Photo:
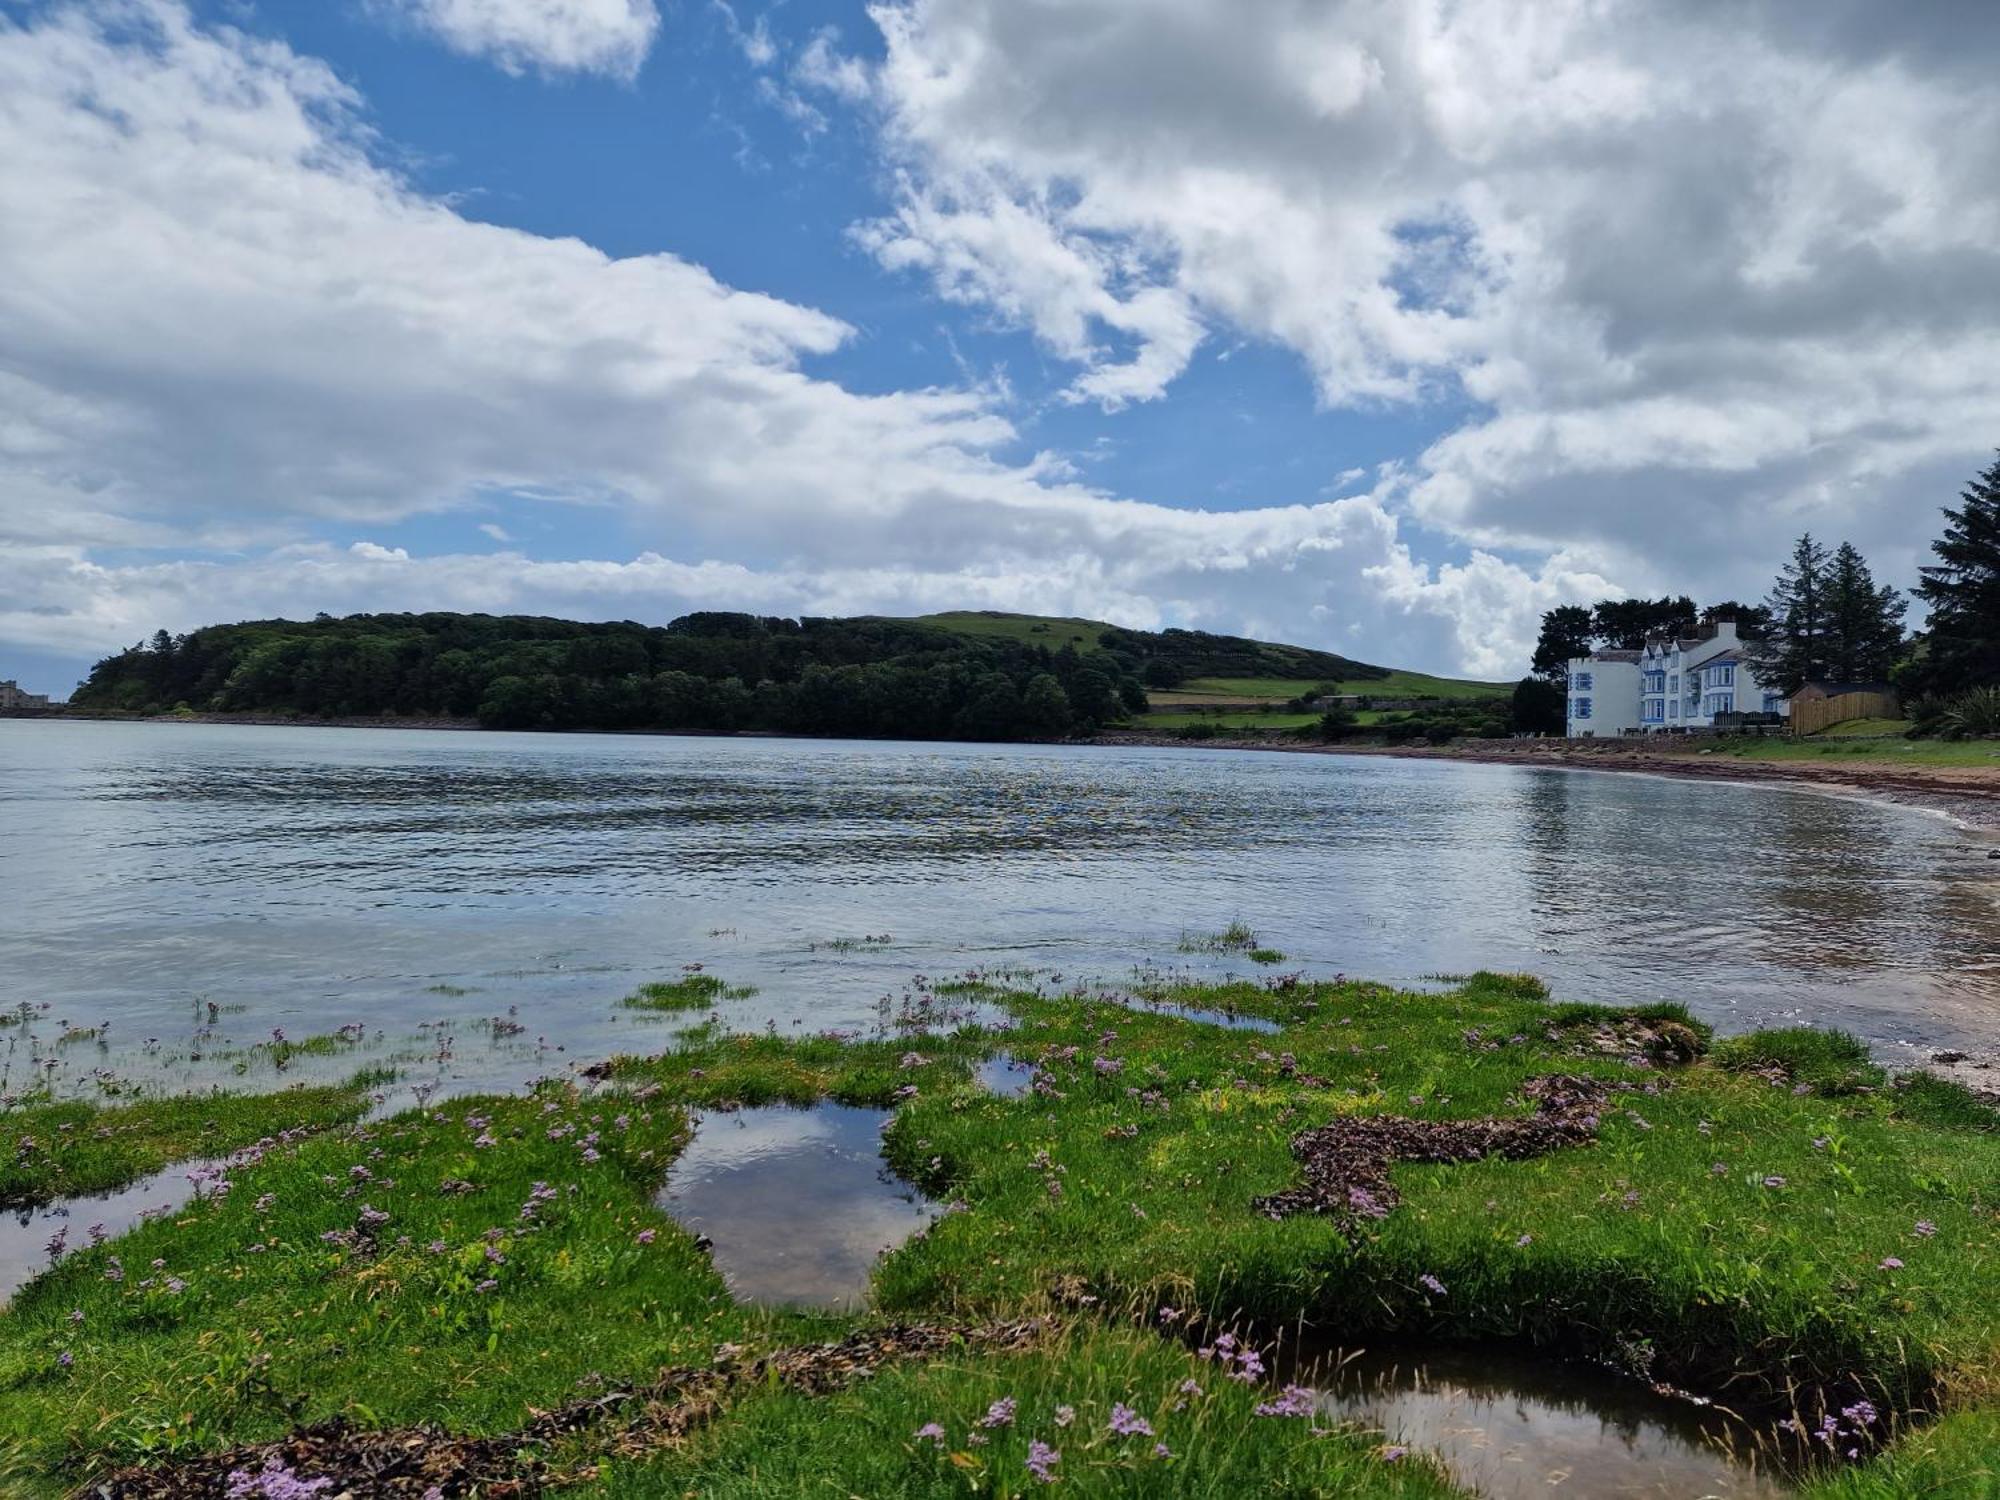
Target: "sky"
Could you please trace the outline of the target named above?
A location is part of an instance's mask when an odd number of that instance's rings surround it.
[[[1911,584],[1945,506],[2000,440],[2000,5],[1945,0],[797,0],[0,0],[0,676],[62,695],[94,659],[163,628],[322,611],[457,609],[664,622],[693,608],[824,614],[998,608],[1217,630],[1319,646],[1384,664],[1497,679],[1522,673],[1543,609],[1629,593],[1759,598],[1798,532],[1857,543],[1888,582]]]

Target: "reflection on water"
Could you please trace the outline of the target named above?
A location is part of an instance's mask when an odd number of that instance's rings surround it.
[[[1034,1064],[1016,1059],[1006,1053],[1001,1053],[982,1060],[975,1070],[976,1081],[987,1091],[999,1097],[1019,1097],[1032,1087],[1036,1069]]]
[[[115,1237],[146,1219],[176,1211],[190,1200],[201,1163],[183,1162],[109,1193],[64,1199],[39,1208],[0,1210],[0,1302],[4,1302],[22,1285],[50,1265],[50,1244],[60,1236],[64,1250],[71,1251],[89,1246],[96,1228],[106,1237]]]
[[[48,1002],[48,1024],[109,1025],[102,1054],[77,1048],[60,1075],[72,1086],[90,1065],[169,1083],[210,1082],[215,1055],[283,1028],[295,1037],[354,1020],[401,1037],[428,1020],[457,1037],[448,1068],[461,1086],[518,1084],[527,1046],[540,1070],[659,1045],[657,1020],[613,1003],[636,986],[693,962],[760,993],[730,1010],[734,1026],[866,1028],[917,973],[1032,967],[1073,982],[1114,979],[1173,955],[1180,935],[1244,919],[1309,975],[1343,972],[1401,982],[1482,967],[1539,972],[1563,999],[1681,999],[1728,1029],[1805,1020],[1855,1029],[1902,1061],[1936,1046],[1982,1047],[2000,1012],[2000,869],[1942,820],[1896,808],[1799,792],[1508,766],[1241,752],[0,721],[0,1005]],[[525,1030],[512,1050],[487,1044],[477,1025],[515,1005]],[[0,1031],[0,1092],[20,1087],[29,1058]],[[1195,975],[1247,970],[1227,954],[1174,957]],[[219,1004],[221,1033],[189,1046],[190,1017]]]
[[[1582,1367],[1546,1364],[1492,1350],[1437,1349],[1420,1353],[1368,1352],[1344,1362],[1333,1359],[1294,1378],[1318,1391],[1317,1405],[1325,1415],[1381,1429],[1387,1441],[1438,1455],[1458,1483],[1489,1500],[1527,1500],[1554,1492],[1597,1500],[1759,1500],[1789,1491],[1751,1460],[1747,1434],[1715,1411],[1654,1395],[1643,1388]]]
[[[711,1241],[711,1258],[737,1297],[752,1302],[839,1307],[861,1302],[876,1258],[927,1224],[935,1214],[912,1188],[896,1179],[879,1156],[879,1133],[889,1113],[825,1103],[804,1110],[780,1106],[698,1114],[694,1139],[672,1169],[660,1202],[680,1223]]]

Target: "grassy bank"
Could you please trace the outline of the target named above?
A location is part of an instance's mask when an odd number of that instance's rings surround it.
[[[990,990],[1007,1028],[885,1041],[734,1036],[704,1025],[660,1057],[618,1059],[584,1080],[336,1129],[274,1148],[182,1214],[64,1257],[0,1316],[0,1430],[11,1493],[48,1494],[135,1463],[112,1495],[165,1494],[176,1465],[261,1467],[271,1442],[289,1473],[330,1475],[371,1442],[484,1476],[532,1474],[590,1496],[1018,1495],[1053,1483],[1089,1495],[1273,1493],[1427,1497],[1453,1493],[1432,1469],[1364,1431],[1320,1428],[1210,1352],[1220,1330],[1266,1345],[1304,1322],[1330,1338],[1507,1339],[1703,1391],[1745,1411],[1843,1429],[1813,1492],[1826,1499],[1993,1495],[2000,1372],[2000,1118],[1951,1085],[1894,1088],[1839,1042],[1780,1032],[1708,1052],[1702,1031],[1670,1006],[1633,1013],[1549,1004],[1533,980],[1480,975],[1437,994],[1284,978],[1127,995]],[[824,1099],[893,1109],[884,1154],[948,1210],[878,1267],[873,1315],[758,1311],[732,1302],[699,1244],[653,1205],[694,1109]],[[1033,1089],[1004,1099],[977,1086],[974,1065],[996,1050],[1036,1063]],[[467,1482],[413,1460],[367,1493],[459,1496]],[[1376,1183],[1280,1218],[1303,1184]],[[1268,1021],[1270,1034],[1197,1022],[1146,1002]],[[1574,1103],[1542,1140],[1556,1074]],[[1359,1141],[1384,1162],[1380,1179],[1352,1175]],[[1497,1153],[1470,1160],[1459,1140],[1485,1131]]]

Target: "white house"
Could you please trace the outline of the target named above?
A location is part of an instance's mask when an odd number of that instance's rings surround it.
[[[1604,651],[1570,661],[1568,734],[1575,737],[1713,729],[1719,716],[1752,713],[1786,713],[1784,695],[1761,684],[1744,652],[1734,621],[1724,620],[1700,627],[1691,638],[1651,638],[1642,651]]]
[[[1572,738],[1613,737],[1635,734],[1640,731],[1640,652],[1635,650],[1606,649],[1568,662],[1567,734]]]

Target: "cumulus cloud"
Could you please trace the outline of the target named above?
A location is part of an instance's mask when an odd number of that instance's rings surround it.
[[[1786,535],[1807,527],[1851,535],[1907,580],[1923,533],[1910,517],[1943,499],[1993,442],[2000,392],[2000,97],[2000,9],[1957,5],[1659,5],[1647,0],[1360,0],[1334,7],[1310,0],[880,0],[873,10],[888,52],[868,80],[898,184],[894,205],[857,232],[881,263],[1018,324],[1079,370],[1071,394],[1107,404],[1165,397],[1208,330],[1247,334],[1293,349],[1329,407],[1442,406],[1467,418],[1410,466],[1399,510],[1472,545],[1540,555],[1584,554],[1632,587],[1758,589]]]
[[[416,25],[462,55],[485,58],[509,73],[597,73],[627,79],[636,75],[649,53],[661,23],[655,0],[366,0],[373,9]]]
[[[1578,567],[1524,565],[1487,554],[1442,573],[1416,561],[1398,530],[1391,491],[1217,515],[1144,503],[1082,484],[1061,458],[1004,459],[1017,439],[998,391],[973,387],[860,394],[811,373],[811,362],[857,336],[823,311],[723,285],[702,268],[667,254],[613,259],[584,244],[471,221],[382,165],[356,95],[326,67],[279,44],[200,25],[174,0],[60,6],[20,25],[0,18],[0,502],[0,642],[83,655],[215,618],[375,607],[520,608],[662,620],[687,607],[887,611],[984,605],[1253,631],[1418,665],[1505,671],[1519,651],[1522,613],[1572,587]],[[545,562],[509,552],[432,556],[375,540],[373,529],[419,513],[484,507],[497,492],[529,504],[606,506],[654,549],[624,560]],[[1171,340],[1178,311],[1126,297],[1146,338]]]

